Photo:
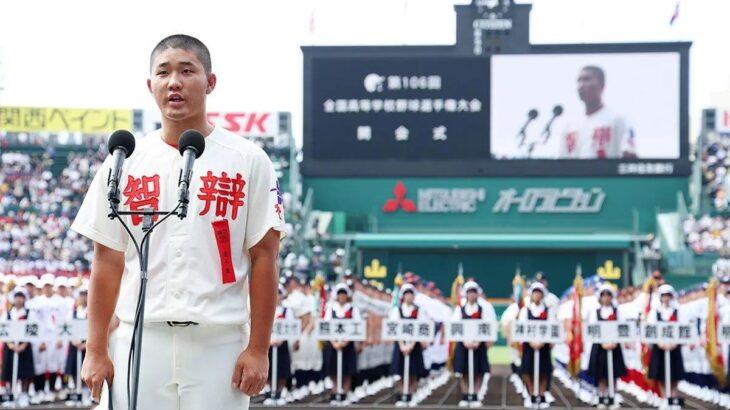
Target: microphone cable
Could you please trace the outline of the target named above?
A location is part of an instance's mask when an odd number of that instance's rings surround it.
[[[131,340],[127,366],[127,403],[131,403],[131,392],[130,387],[132,363],[134,357],[135,339],[135,335],[139,325],[144,325],[140,323],[141,304],[146,286],[142,286],[142,280],[140,277],[140,287],[136,306]],[[138,255],[138,259],[140,266],[140,274],[144,267],[142,263],[142,249],[149,240],[150,235],[154,229],[168,218],[176,213],[182,204],[179,201],[177,206],[158,221],[152,225],[150,229],[145,234],[139,244],[126,223],[121,217],[116,209],[112,209],[113,215],[117,218],[131,238]],[[112,387],[109,385],[109,408],[112,409]]]

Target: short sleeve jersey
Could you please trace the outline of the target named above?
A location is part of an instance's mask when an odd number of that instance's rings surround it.
[[[156,227],[150,237],[147,295],[145,322],[192,321],[207,324],[244,324],[249,321],[248,300],[248,279],[251,263],[248,250],[259,242],[271,228],[282,233],[285,226],[281,193],[272,162],[261,148],[242,137],[216,126],[205,139],[205,151],[194,163],[190,188],[188,214],[184,220],[172,216]],[[171,211],[178,203],[177,188],[183,159],[177,148],[168,144],[162,139],[158,130],[138,140],[134,153],[125,160],[120,181],[120,210],[154,209],[160,211]],[[140,271],[137,253],[119,221],[108,219],[107,180],[113,162],[110,155],[96,174],[71,229],[105,246],[125,253],[125,263],[119,298],[115,313],[124,323],[133,321],[140,281]],[[142,238],[143,218],[138,216],[122,216],[139,244]]]

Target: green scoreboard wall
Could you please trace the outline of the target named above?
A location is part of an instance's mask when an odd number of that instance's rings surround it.
[[[687,179],[683,177],[528,178],[305,178],[305,187],[314,190],[314,208],[345,214],[347,232],[339,237],[352,239],[359,274],[376,259],[387,268],[386,283],[390,283],[399,266],[436,282],[442,290],[447,292],[461,262],[465,274],[479,279],[493,298],[509,296],[511,279],[517,267],[530,276],[541,270],[550,277],[551,286],[557,293],[571,285],[577,264],[587,277],[610,260],[625,275],[630,268],[632,241],[655,231],[656,212],[676,209],[678,192],[686,196]]]
[[[551,233],[602,232],[629,232],[642,233],[653,232],[656,210],[676,210],[678,191],[686,195],[687,177],[528,178],[313,178],[304,179],[305,187],[314,190],[314,209],[346,213],[348,231],[369,232],[506,232],[547,232]]]

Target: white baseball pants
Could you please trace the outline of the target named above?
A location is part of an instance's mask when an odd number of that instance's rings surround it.
[[[231,380],[237,357],[248,344],[249,336],[248,327],[232,325],[193,325],[185,327],[171,327],[164,323],[149,323],[144,326],[138,400],[138,410],[198,410],[202,409],[239,410],[248,409],[249,397],[231,387]],[[110,337],[110,354],[115,367],[113,388],[113,405],[115,410],[128,409],[127,392],[127,368],[132,331],[132,324],[122,322]],[[107,399],[102,397],[100,408],[106,407]]]

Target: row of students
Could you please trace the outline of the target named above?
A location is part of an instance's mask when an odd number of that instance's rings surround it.
[[[525,406],[532,407],[532,396],[539,398],[541,408],[547,408],[552,372],[551,344],[524,343],[514,369],[521,376],[520,388],[527,391]],[[463,397],[459,404],[463,406],[480,406],[475,394],[470,395],[468,388],[468,350],[474,350],[474,386],[481,386],[484,378],[490,370],[487,352],[489,343],[456,343],[454,351],[454,373],[461,376],[460,385]],[[501,319],[505,325],[505,315],[512,315],[511,320],[555,320],[558,308],[556,304],[549,306],[547,300],[551,294],[544,285],[544,281],[536,281],[529,288],[522,307],[519,303],[511,304]],[[625,375],[626,371],[621,345],[604,344],[591,346],[588,367],[588,373],[597,384],[600,396],[608,396],[608,351],[613,350],[613,378],[617,379]],[[327,342],[323,351],[323,373],[336,381],[337,365],[337,351],[343,351],[343,390],[348,393],[352,387],[352,377],[357,374],[358,350],[355,342]],[[399,342],[392,345],[391,375],[404,375],[405,354],[410,355],[408,392],[414,392],[418,381],[427,375],[423,354],[427,344]],[[492,305],[480,297],[482,292],[476,282],[470,281],[462,286],[463,296],[460,305],[454,308],[451,320],[496,319]],[[620,320],[615,291],[610,285],[605,284],[598,287],[596,308],[588,312],[587,322]],[[401,287],[397,306],[393,307],[389,315],[390,319],[424,319],[429,317],[415,302],[417,291],[413,285],[407,284]],[[360,311],[351,303],[352,292],[346,284],[339,284],[334,289],[335,299],[329,304],[324,318],[355,319],[360,318]],[[663,382],[663,350],[671,350],[673,387],[682,376],[682,361],[677,348],[673,346],[652,346],[653,351],[649,377]],[[676,297],[670,285],[659,286],[661,304],[655,307],[649,315],[648,322],[679,320],[676,308],[671,308],[676,302]],[[537,390],[533,390],[534,354],[536,350],[540,356],[540,378]],[[347,402],[347,396],[338,395],[337,386],[332,384],[332,402]],[[283,351],[279,356],[280,363],[288,356],[288,349],[282,349],[283,343],[276,346]],[[283,380],[289,374],[287,365],[282,365],[279,375]],[[277,308],[278,317],[291,317],[285,308]],[[405,395],[398,400],[399,405],[405,405],[413,399]],[[280,290],[281,298],[286,296],[285,290]],[[677,395],[676,389],[668,394]],[[281,379],[279,390],[284,385]]]
[[[6,393],[13,393],[15,404],[22,407],[46,401],[53,401],[57,397],[50,397],[53,390],[61,390],[55,386],[66,384],[58,375],[64,375],[68,378],[77,378],[77,352],[81,352],[82,360],[85,353],[85,341],[72,341],[68,343],[53,341],[36,343],[22,342],[18,343],[10,342],[4,344],[2,356],[2,382]],[[50,320],[43,308],[42,300],[33,303],[26,287],[15,287],[6,293],[5,300],[11,305],[5,309],[3,321],[25,321],[30,320],[42,322]],[[81,288],[78,292],[78,297],[68,314],[64,317],[53,317],[52,320],[81,319],[86,319],[87,299],[87,288]],[[48,363],[58,357],[63,357],[63,363],[56,364],[58,370],[52,374],[44,369]],[[19,391],[12,384],[13,369],[16,351],[18,355],[17,380],[20,385]],[[80,381],[76,379],[71,385],[76,387]],[[88,403],[88,390],[84,389],[85,397]],[[30,395],[32,383],[34,394]],[[48,346],[52,346],[56,349],[51,350]],[[49,354],[53,350],[54,356]],[[43,290],[48,290],[46,285]],[[46,293],[45,297],[50,298]]]
[[[405,356],[409,355],[409,379],[408,394],[400,397],[396,405],[403,406],[414,403],[414,395],[419,381],[429,376],[429,369],[442,369],[445,359],[438,361],[438,352],[445,347],[442,327],[438,325],[437,338],[432,345],[427,343],[401,342],[393,344],[389,364],[384,368],[389,370],[389,375],[399,379],[398,388],[403,392],[403,377],[405,370]],[[346,341],[340,342],[323,343],[321,373],[333,381],[331,388],[331,402],[335,404],[348,403],[352,397],[348,394],[354,389],[353,383],[362,369],[358,369],[359,355],[365,354],[358,343]],[[468,395],[468,350],[474,350],[474,386],[478,388],[483,385],[484,375],[489,373],[489,365],[487,353],[488,345],[483,343],[457,343],[455,347],[454,369],[456,374],[462,375],[461,388],[463,395],[462,406],[475,406],[479,404],[476,392]],[[496,320],[494,309],[482,296],[481,288],[474,281],[469,281],[462,287],[463,297],[459,306],[453,309],[450,318],[468,320],[473,319]],[[341,283],[333,288],[334,299],[326,306],[323,319],[359,319],[363,317],[360,311],[352,302],[353,293],[348,285]],[[414,285],[406,283],[400,288],[397,306],[393,307],[388,314],[389,318],[407,320],[430,319],[425,309],[415,303],[418,293]],[[278,349],[277,379],[279,393],[285,384],[285,379],[290,376],[289,347],[281,341],[272,340],[272,349]],[[280,302],[276,312],[277,317],[290,319],[294,317],[291,309],[286,308],[284,298],[288,296],[285,288],[279,288]],[[337,351],[342,351],[342,394],[337,389]],[[375,366],[363,378],[374,379],[386,375],[376,369],[384,366]],[[284,403],[280,395],[267,398],[266,404]],[[429,349],[433,350],[427,363],[425,352]]]

